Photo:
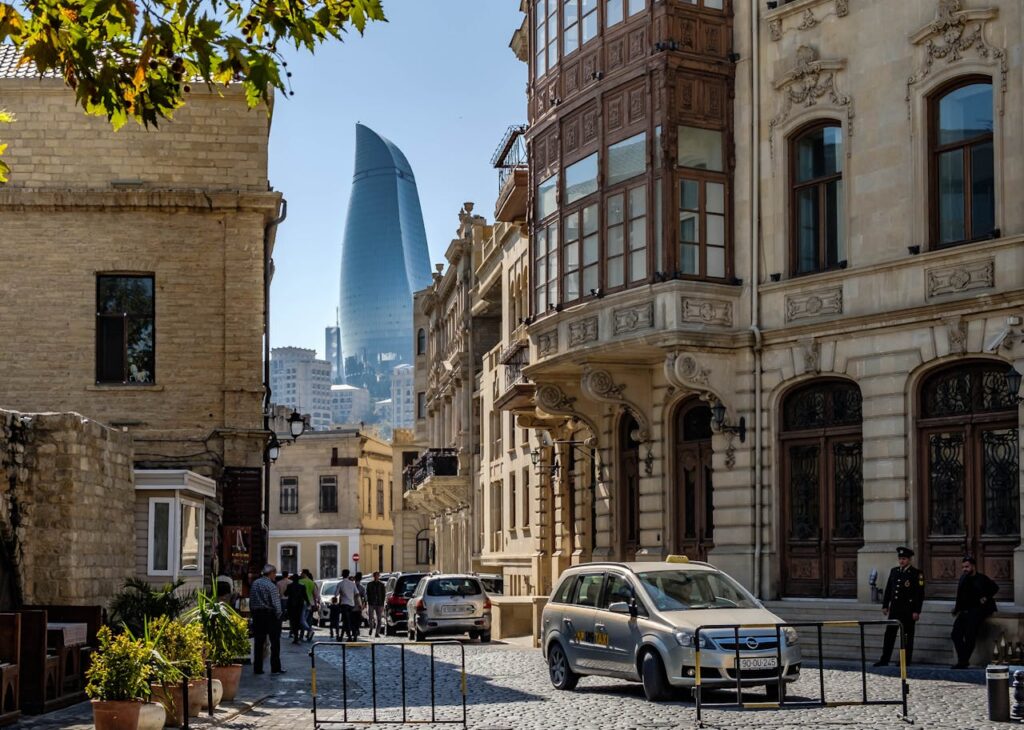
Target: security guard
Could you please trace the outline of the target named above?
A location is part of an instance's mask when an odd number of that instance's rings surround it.
[[[925,581],[922,572],[909,564],[915,552],[907,547],[897,547],[898,566],[891,569],[884,593],[882,610],[889,619],[899,620],[904,632],[907,664],[911,664],[915,625],[919,618],[923,602]],[[881,657],[873,666],[880,667],[888,665],[898,632],[897,626],[888,626],[885,633]]]

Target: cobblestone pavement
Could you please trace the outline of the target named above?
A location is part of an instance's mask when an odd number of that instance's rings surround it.
[[[557,692],[550,686],[541,653],[518,641],[506,644],[434,645],[434,691],[438,706],[436,720],[461,718],[461,675],[458,670],[460,653],[464,648],[466,659],[469,727],[475,730],[516,730],[553,729],[608,730],[690,728],[696,726],[693,702],[647,703],[639,685],[605,678],[584,678],[575,692]],[[871,706],[769,710],[706,709],[705,725],[715,728],[903,728],[976,729],[1006,727],[988,722],[983,672],[978,669],[958,672],[930,667],[910,668],[910,724],[902,722],[895,706]],[[286,674],[254,676],[247,667],[238,702],[218,709],[216,717],[192,719],[193,728],[217,726],[234,730],[276,730],[312,728],[308,643],[297,647],[286,642],[282,648]],[[400,648],[391,640],[376,642],[373,656],[369,647],[345,650],[349,681],[343,690],[349,709],[349,721],[372,718],[371,663],[376,662],[378,718],[393,720],[401,718]],[[407,720],[430,721],[430,647],[418,646],[405,649]],[[333,645],[317,647],[318,719],[342,720],[341,649]],[[90,706],[85,703],[40,718],[26,718],[16,728],[86,730],[92,727]],[[828,701],[859,698],[862,676],[855,665],[835,663],[824,670]],[[870,698],[899,698],[897,671],[888,668],[868,675]],[[812,665],[787,694],[790,699],[818,697],[819,678]],[[332,730],[355,727],[383,730],[396,725],[324,724]],[[727,701],[735,695],[719,691],[711,696],[716,701]],[[424,725],[434,730],[454,725]]]

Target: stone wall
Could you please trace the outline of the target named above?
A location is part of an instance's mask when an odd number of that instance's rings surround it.
[[[0,572],[6,579],[0,587],[0,610],[23,604],[106,605],[124,579],[134,573],[133,552],[123,548],[133,543],[134,484],[132,474],[132,438],[74,413],[34,414],[0,411]]]

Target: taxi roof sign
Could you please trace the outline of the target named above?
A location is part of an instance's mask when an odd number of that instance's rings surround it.
[[[666,561],[668,563],[690,563],[689,558],[685,555],[678,555],[672,554],[667,556]]]

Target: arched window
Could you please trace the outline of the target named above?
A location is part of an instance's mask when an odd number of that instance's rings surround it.
[[[417,355],[424,355],[426,352],[426,334],[424,329],[420,328],[417,333],[416,352]]]
[[[921,564],[925,568],[929,595],[947,597],[954,596],[960,572],[960,559],[966,552],[976,556],[979,569],[1001,584],[1001,593],[1012,596],[1013,551],[1020,543],[1018,416],[1016,398],[1007,385],[1005,364],[992,362],[959,363],[935,373],[922,382],[918,406],[918,442],[920,446],[920,522],[923,539]]]
[[[840,266],[845,257],[843,189],[843,133],[838,123],[826,122],[807,127],[790,141],[791,228],[792,234],[791,257],[791,271],[797,275],[827,270]]]
[[[788,596],[856,596],[857,553],[863,542],[863,496],[861,414],[861,393],[855,384],[839,380],[818,380],[794,390],[784,398],[781,437],[782,466],[783,562],[784,590]]]
[[[945,87],[930,100],[931,187],[932,239],[937,248],[991,237],[995,228],[995,186],[993,136],[993,99],[991,79],[984,77],[970,77]]]

